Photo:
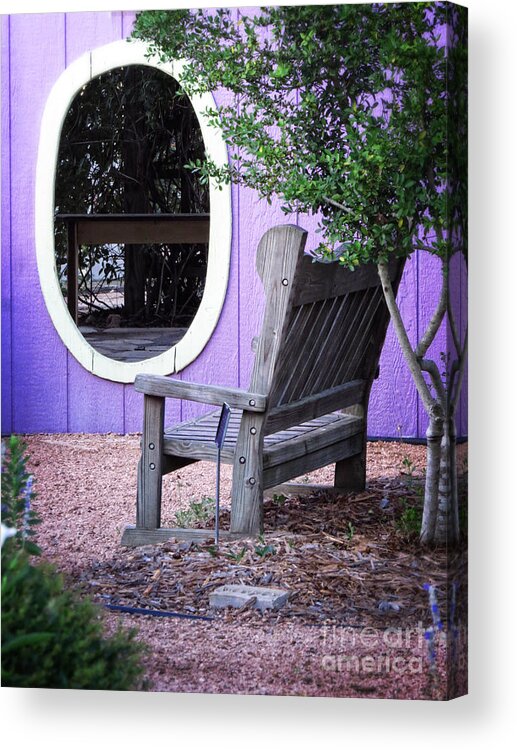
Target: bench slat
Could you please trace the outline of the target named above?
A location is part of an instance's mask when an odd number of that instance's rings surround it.
[[[337,439],[342,440],[362,431],[363,423],[361,419],[347,414],[333,413],[298,423],[295,426],[266,435],[264,439],[264,467],[273,466],[284,460],[290,460],[322,448]],[[163,451],[165,455],[176,456],[198,460],[216,460],[217,448],[214,441],[219,415],[219,411],[215,411],[190,423],[184,423],[175,428],[168,429],[164,436]],[[221,453],[222,463],[232,463],[234,459],[238,434],[237,430],[227,433]],[[232,413],[231,418],[234,426],[242,417],[242,412],[237,414]]]
[[[311,256],[306,255],[300,260],[292,301],[293,306],[303,305],[380,285],[380,281],[375,263],[360,266],[352,272],[336,263],[313,263]],[[388,268],[391,281],[395,281],[400,263],[397,259],[391,259]]]
[[[364,395],[366,384],[364,380],[356,380],[338,387],[309,396],[296,402],[282,405],[272,408],[268,413],[266,424],[266,434],[268,434],[317,417],[361,402]]]

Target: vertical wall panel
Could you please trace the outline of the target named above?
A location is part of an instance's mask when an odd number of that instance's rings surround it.
[[[17,432],[61,432],[67,430],[67,355],[48,315],[41,292],[36,262],[34,232],[34,186],[40,123],[44,106],[51,87],[64,67],[64,14],[59,14],[11,15],[11,75],[12,265],[13,430]]]
[[[256,253],[259,241],[266,231],[277,224],[296,223],[296,216],[287,217],[281,212],[279,200],[273,199],[270,206],[265,199],[259,199],[256,192],[246,188],[240,188],[239,193],[237,233],[238,237],[239,271],[239,306],[238,310],[239,328],[239,368],[241,387],[249,387],[254,355],[251,348],[252,339],[260,333],[262,325],[264,306],[264,297],[262,284],[256,270]],[[258,14],[258,7],[245,7],[238,10],[241,16]]]
[[[418,331],[418,337],[421,338],[425,331],[438,303],[442,285],[442,264],[439,258],[428,253],[421,252],[419,266]],[[445,363],[449,349],[446,323],[444,320],[426,356],[437,364],[440,374],[445,373]],[[425,436],[428,424],[428,417],[420,398],[418,398],[417,429],[420,436]],[[431,382],[429,376],[424,374],[427,383]],[[431,389],[432,395],[436,395],[434,389]]]
[[[122,12],[68,12],[66,16],[66,66],[70,65],[76,58],[88,51],[122,38],[123,30]]]
[[[462,345],[465,339],[467,315],[467,285],[466,266],[463,256],[458,252],[453,257],[451,261],[450,282],[450,294],[453,312]],[[458,435],[467,435],[467,371],[465,371],[458,409],[456,415],[456,427]],[[451,334],[448,332],[448,349],[450,352],[452,362],[458,357]]]
[[[1,98],[1,265],[1,327],[2,356],[1,365],[1,430],[3,435],[11,432],[11,415],[12,409],[11,390],[12,386],[11,375],[11,303],[11,182],[10,161],[11,155],[10,66],[10,18],[4,15],[0,18],[1,30],[1,66],[0,70]]]
[[[368,421],[368,435],[378,437],[418,437],[416,416],[417,412],[417,394],[391,323],[388,328],[386,339],[380,362],[380,377],[374,382],[371,394]],[[398,292],[397,299],[411,344],[416,345],[418,318],[418,259],[414,256],[406,262],[402,280]]]
[[[136,13],[132,12],[122,12],[122,34],[123,38],[128,38],[130,35],[135,21]]]
[[[124,432],[124,386],[95,376],[82,367],[72,355],[68,352],[68,431],[73,432]],[[66,64],[68,65],[83,54],[100,46],[122,38],[122,14],[118,12],[79,12],[66,14],[65,22],[66,40]]]
[[[239,203],[238,186],[232,186],[231,194],[232,206],[232,246],[230,260],[230,269],[224,305],[216,327],[210,339],[201,354],[181,373],[183,379],[194,382],[205,383],[215,383],[226,386],[235,387],[239,385],[239,344],[238,309],[240,297],[239,282],[239,248],[237,207]],[[182,402],[180,416],[182,420],[193,418],[208,410],[205,406],[191,402]],[[214,94],[217,106],[230,105],[234,98],[226,91],[219,91]],[[235,9],[231,14],[236,18],[238,13]],[[210,206],[211,219],[215,218],[212,214],[212,206]]]
[[[141,432],[144,415],[144,399],[143,394],[136,392],[132,385],[124,385],[124,433],[137,432]],[[122,37],[126,39],[130,36],[135,20],[135,13],[131,12],[124,12],[121,19],[122,27]],[[169,414],[166,410],[166,419],[170,420]]]

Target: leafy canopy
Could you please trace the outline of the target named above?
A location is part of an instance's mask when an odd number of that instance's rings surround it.
[[[268,200],[277,195],[286,214],[298,211],[318,214],[324,239],[319,251],[332,258],[339,243],[341,262],[351,268],[368,261],[385,261],[391,252],[406,256],[419,246],[445,258],[465,240],[465,195],[458,180],[466,168],[466,95],[460,89],[466,66],[464,10],[445,3],[269,7],[252,16],[231,9],[207,10],[145,11],[137,16],[134,36],[145,40],[162,60],[186,59],[180,82],[189,95],[225,89],[235,95],[209,114],[214,126],[221,127],[232,157],[230,166],[221,168],[212,163],[191,162],[191,168],[219,181],[234,181],[255,189]]]

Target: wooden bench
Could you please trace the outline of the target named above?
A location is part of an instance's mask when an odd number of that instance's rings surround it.
[[[335,463],[335,487],[344,492],[361,491],[365,483],[366,418],[370,388],[376,372],[389,318],[375,266],[363,266],[351,272],[336,264],[313,263],[311,257],[304,253],[307,232],[295,226],[278,226],[266,232],[257,250],[257,268],[265,290],[265,307],[262,331],[254,343],[255,357],[249,390],[191,383],[154,375],[137,375],[134,388],[144,394],[144,423],[137,495],[137,527],[127,527],[121,543],[132,546],[188,535],[185,530],[161,528],[161,476],[198,460],[216,461],[217,449],[214,440],[221,405],[226,401],[233,410],[221,461],[233,464],[230,536],[258,535],[263,529],[263,491],[318,468]],[[190,422],[164,429],[164,403],[168,397],[217,405],[218,409]],[[390,264],[390,274],[396,288],[400,279],[402,265],[395,261]]]

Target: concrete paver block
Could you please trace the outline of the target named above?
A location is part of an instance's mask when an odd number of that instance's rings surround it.
[[[254,598],[253,607],[262,611],[266,609],[280,609],[287,601],[290,592],[280,589],[260,587],[238,584],[228,584],[219,587],[210,593],[209,600],[211,607],[221,608],[228,607],[241,607]]]

